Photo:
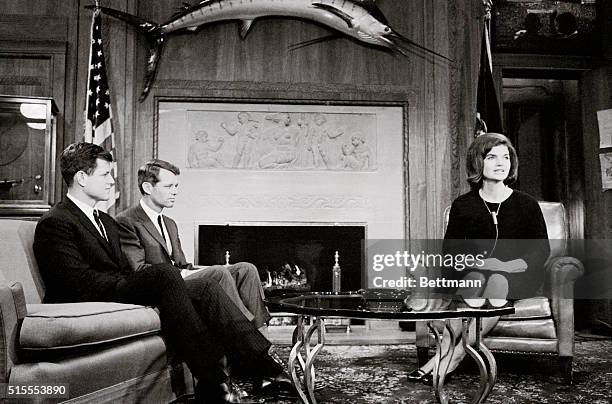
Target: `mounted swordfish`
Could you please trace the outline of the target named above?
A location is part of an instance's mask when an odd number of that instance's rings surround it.
[[[413,46],[448,60],[451,60],[402,36],[389,26],[385,17],[373,0],[205,0],[194,6],[187,5],[173,16],[170,20],[161,25],[118,10],[104,7],[85,6],[90,9],[99,9],[104,13],[133,25],[146,36],[149,44],[146,66],[144,88],[139,101],[144,100],[150,90],[155,77],[165,37],[170,34],[182,31],[194,31],[204,25],[222,21],[233,20],[241,21],[240,36],[244,39],[248,33],[254,20],[261,17],[286,17],[310,20],[324,25],[336,31],[373,46],[382,47],[406,56],[408,47]],[[311,40],[303,44],[312,44],[321,40]]]

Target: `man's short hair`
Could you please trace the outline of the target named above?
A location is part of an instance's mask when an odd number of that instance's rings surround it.
[[[71,144],[64,149],[60,157],[60,167],[62,176],[68,187],[72,186],[75,174],[79,171],[83,171],[88,174],[92,174],[96,167],[97,159],[101,159],[109,162],[113,162],[112,154],[100,146],[92,143],[81,142]]]
[[[138,183],[139,189],[142,195],[145,195],[145,192],[142,186],[144,182],[148,182],[154,186],[159,180],[159,175],[160,169],[164,169],[169,171],[176,175],[180,175],[180,169],[176,166],[166,161],[159,159],[153,159],[148,161],[142,166],[138,170]]]
[[[486,133],[477,137],[468,148],[466,161],[467,181],[472,189],[478,189],[482,186],[484,163],[484,159],[494,146],[504,145],[508,148],[510,156],[510,168],[508,176],[504,182],[506,184],[511,184],[517,179],[518,173],[518,159],[516,151],[509,139],[504,135],[497,133]]]

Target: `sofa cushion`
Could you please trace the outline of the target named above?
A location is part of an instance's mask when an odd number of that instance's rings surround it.
[[[83,303],[57,304],[38,304],[28,305],[28,314],[23,321],[19,337],[20,348],[27,351],[38,351],[61,350],[85,347],[119,341],[139,336],[154,334],[160,332],[160,321],[158,313],[152,308],[138,305],[103,302],[85,302]]]
[[[549,299],[545,297],[534,297],[532,298],[516,300],[513,305],[515,309],[515,313],[508,315],[501,316],[501,320],[527,320],[536,319],[551,318],[551,309]]]
[[[516,321],[502,320],[498,321],[494,328],[490,332],[488,336],[533,338],[550,339],[556,339],[557,337],[553,320],[549,318],[547,319],[537,319],[521,321]]]
[[[72,355],[58,359],[22,363],[14,366],[11,372],[9,382],[13,384],[33,385],[38,384],[66,384],[71,399],[80,396],[102,389],[131,381],[137,381],[136,385],[131,384],[130,388],[133,392],[142,389],[149,389],[158,384],[163,385],[166,380],[148,380],[142,378],[146,375],[161,376],[157,372],[162,371],[168,363],[165,344],[160,335],[154,335],[141,338],[137,338],[93,351],[83,355]],[[155,397],[149,400],[127,400],[114,399],[110,397],[100,397],[89,401],[81,399],[74,400],[81,403],[113,402],[120,403],[140,402],[145,403],[157,403],[170,402],[159,397]],[[47,399],[44,403],[52,401]],[[27,401],[31,403],[40,401]]]
[[[555,339],[520,338],[514,337],[498,337],[486,336],[483,341],[485,345],[492,351],[509,352],[522,352],[526,353],[555,354],[558,352],[558,341]]]

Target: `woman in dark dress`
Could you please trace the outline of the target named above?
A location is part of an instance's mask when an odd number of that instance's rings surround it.
[[[457,198],[452,205],[444,242],[444,252],[452,254],[480,254],[484,257],[482,265],[455,274],[464,279],[480,279],[483,287],[476,289],[457,290],[457,294],[463,296],[466,304],[473,307],[480,307],[486,303],[495,307],[501,307],[509,300],[535,296],[543,281],[544,264],[550,253],[546,224],[537,201],[526,193],[511,189],[508,185],[516,180],[518,173],[518,160],[515,149],[504,135],[493,133],[488,133],[478,136],[468,149],[466,167],[471,191]],[[443,358],[441,368],[445,370],[447,362],[449,373],[454,370],[466,354],[460,342],[451,358]],[[410,379],[430,382],[434,359],[412,373]],[[485,336],[496,324],[499,318],[489,318],[482,321],[482,331]],[[458,321],[453,327],[457,335],[462,327]]]

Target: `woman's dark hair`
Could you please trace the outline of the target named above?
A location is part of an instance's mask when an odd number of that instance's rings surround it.
[[[109,162],[113,162],[112,154],[97,144],[81,142],[83,143],[75,143],[71,144],[64,149],[60,157],[60,168],[62,176],[68,187],[72,186],[74,179],[74,175],[79,171],[83,171],[89,175],[96,169],[97,159],[101,159]]]
[[[508,176],[504,181],[505,184],[511,184],[517,179],[518,173],[518,159],[516,151],[509,139],[504,135],[497,133],[486,133],[477,137],[472,143],[468,149],[466,162],[467,180],[472,189],[478,189],[482,186],[483,176],[484,159],[493,147],[502,145],[508,148],[510,156],[510,168]]]
[[[142,195],[145,195],[145,192],[142,186],[145,181],[153,185],[157,184],[159,180],[158,176],[161,168],[169,171],[176,175],[180,175],[180,169],[176,166],[166,161],[158,159],[153,159],[148,161],[142,166],[138,169],[138,183],[139,189]]]

